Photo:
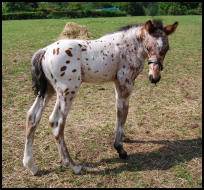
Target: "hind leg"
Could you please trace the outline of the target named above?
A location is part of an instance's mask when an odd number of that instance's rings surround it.
[[[53,95],[47,93],[44,98],[40,97],[36,97],[36,98],[33,104],[27,113],[26,124],[26,136],[24,154],[23,163],[24,167],[27,167],[31,171],[33,175],[36,175],[38,171],[38,167],[34,164],[33,157],[33,151],[32,151],[34,139],[34,134],[37,126],[40,121],[43,110],[46,105],[46,104],[51,97]]]
[[[57,98],[55,106],[53,111],[50,117],[49,118],[49,123],[52,129],[53,134],[56,140],[56,143],[62,163],[65,167],[71,167],[75,174],[79,174],[82,168],[81,166],[77,166],[73,161],[69,154],[64,138],[64,128],[66,120],[66,118],[70,109],[72,102],[73,99],[76,93],[76,89],[74,90],[66,90],[71,88],[64,88],[63,90],[59,90],[59,88],[58,87],[57,94]]]

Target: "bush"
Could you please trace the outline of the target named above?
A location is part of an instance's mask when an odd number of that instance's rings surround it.
[[[92,17],[114,17],[125,16],[128,14],[124,11],[103,11],[87,10],[69,11],[51,11],[47,9],[42,8],[35,12],[22,12],[8,13],[4,13],[2,16],[2,20],[8,20],[27,19],[34,19],[55,18],[59,18],[66,17],[73,18]],[[40,10],[42,11],[39,11]]]
[[[45,12],[16,12],[14,13],[6,13],[2,15],[2,20],[13,20],[28,19],[34,19],[47,18],[46,14],[43,13]]]
[[[201,15],[203,13],[199,11],[201,10],[197,9],[190,9],[189,11],[188,9],[188,14],[191,15]]]

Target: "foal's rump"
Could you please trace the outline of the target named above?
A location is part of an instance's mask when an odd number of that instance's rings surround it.
[[[46,47],[46,52],[42,61],[42,66],[46,77],[52,85],[54,88],[60,84],[69,84],[74,82],[72,81],[81,81],[81,61],[80,63],[81,58],[81,54],[79,52],[80,48],[81,47],[77,46],[79,40],[60,40]]]

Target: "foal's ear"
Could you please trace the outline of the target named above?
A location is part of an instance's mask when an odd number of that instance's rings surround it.
[[[168,35],[173,34],[171,33],[175,32],[176,29],[178,25],[178,22],[173,23],[175,24],[165,26],[164,29],[165,33]]]
[[[153,33],[155,29],[154,25],[152,24],[151,20],[147,21],[145,24],[145,28],[149,34]]]

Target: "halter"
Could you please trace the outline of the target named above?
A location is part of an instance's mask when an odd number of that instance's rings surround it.
[[[152,63],[158,64],[161,70],[163,70],[163,66],[159,60],[153,60],[149,59],[147,60],[148,64],[148,65]]]

